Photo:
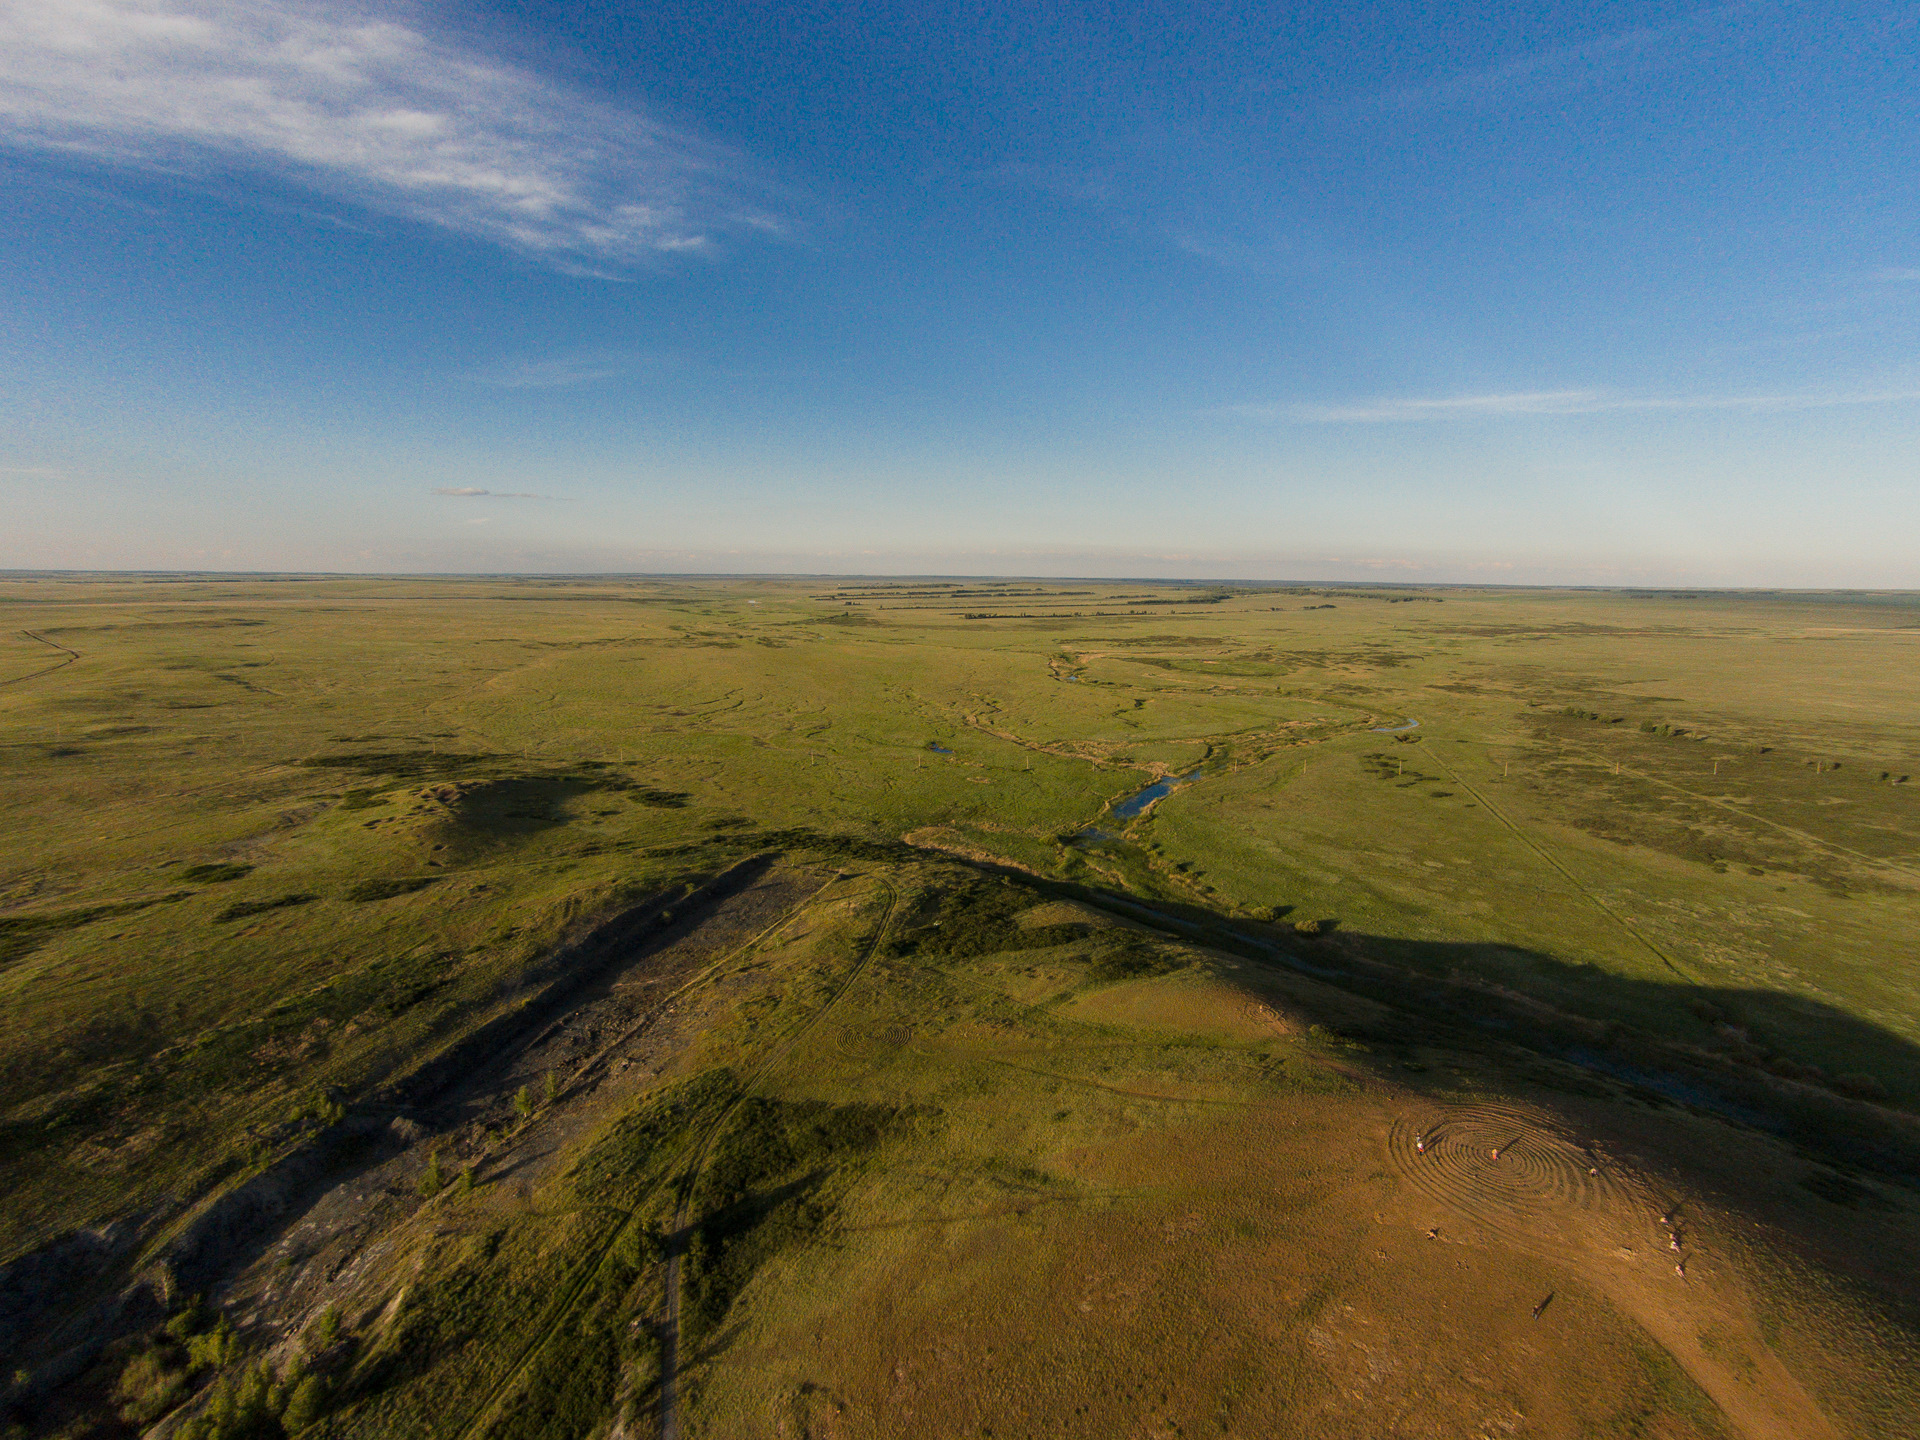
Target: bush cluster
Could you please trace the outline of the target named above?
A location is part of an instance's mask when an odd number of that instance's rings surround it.
[[[212,1312],[196,1298],[169,1319],[165,1326],[142,1340],[121,1370],[112,1394],[119,1419],[131,1426],[148,1426],[188,1400],[201,1377],[233,1367],[242,1358],[241,1340],[227,1319]],[[298,1363],[278,1377],[264,1362],[216,1379],[201,1409],[172,1432],[176,1440],[282,1440],[314,1423],[325,1409],[329,1394],[326,1380]],[[319,1326],[325,1344],[338,1336],[337,1314],[330,1309]]]
[[[173,1432],[176,1440],[282,1440],[314,1424],[323,1413],[329,1395],[325,1379],[297,1365],[278,1378],[264,1362],[216,1383],[204,1409]]]

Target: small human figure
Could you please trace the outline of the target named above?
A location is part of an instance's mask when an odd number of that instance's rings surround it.
[[[1426,1138],[1424,1133],[1416,1137],[1415,1148],[1417,1154],[1424,1154],[1426,1147]]]
[[[1675,1269],[1678,1276],[1684,1280],[1686,1276],[1686,1260],[1684,1257],[1676,1263]]]
[[[1549,1292],[1541,1301],[1532,1308],[1531,1316],[1536,1322],[1554,1298],[1554,1292]]]
[[[1490,1152],[1492,1160],[1496,1162],[1499,1160],[1501,1151],[1499,1147],[1495,1147]]]
[[[1435,1228],[1430,1228],[1427,1232],[1427,1238],[1431,1240],[1437,1240],[1440,1232],[1436,1226]]]
[[[1682,1248],[1682,1242],[1679,1233],[1675,1232],[1670,1237],[1670,1250],[1677,1254],[1681,1252]]]

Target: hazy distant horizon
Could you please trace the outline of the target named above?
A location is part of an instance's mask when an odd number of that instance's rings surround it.
[[[1278,590],[1359,589],[1404,589],[1476,591],[1592,591],[1662,595],[1674,591],[1729,595],[1920,597],[1920,587],[1876,586],[1649,584],[1384,578],[1209,576],[1131,573],[1080,574],[1060,573],[981,572],[689,570],[684,571],[500,570],[419,570],[413,571],[0,568],[0,579],[98,581],[115,579],[273,581],[332,580],[442,580],[655,581],[870,582],[887,585],[1012,584],[1016,583],[1241,587]]]

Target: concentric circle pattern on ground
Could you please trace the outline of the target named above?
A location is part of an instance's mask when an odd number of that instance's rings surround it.
[[[1387,1142],[1392,1162],[1413,1188],[1495,1233],[1509,1238],[1598,1241],[1629,1217],[1638,1187],[1608,1166],[1602,1157],[1542,1125],[1538,1116],[1517,1108],[1483,1105],[1396,1119]]]

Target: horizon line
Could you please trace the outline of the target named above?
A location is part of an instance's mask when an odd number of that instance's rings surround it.
[[[734,572],[566,571],[348,571],[140,569],[48,569],[0,568],[0,578],[88,579],[97,578],[280,580],[506,580],[585,581],[634,580],[716,581],[797,581],[856,580],[897,584],[934,582],[1065,583],[1123,583],[1195,588],[1242,588],[1250,590],[1320,589],[1562,591],[1803,595],[1920,595],[1920,587],[1876,587],[1685,584],[1648,585],[1533,582],[1410,581],[1161,577],[1138,575],[1024,575],[935,572],[906,574],[839,571]]]

